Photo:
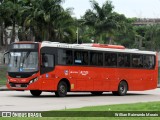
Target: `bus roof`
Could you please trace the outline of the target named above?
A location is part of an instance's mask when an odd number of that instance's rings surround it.
[[[41,47],[50,47],[65,48],[77,49],[82,50],[89,50],[102,51],[117,52],[127,53],[131,53],[146,54],[152,54],[156,55],[156,52],[152,51],[144,51],[137,49],[128,49],[123,46],[115,45],[106,45],[106,47],[102,47],[106,44],[95,44],[97,45],[93,44],[72,44],[62,43],[56,42],[44,41],[43,43],[42,41]]]

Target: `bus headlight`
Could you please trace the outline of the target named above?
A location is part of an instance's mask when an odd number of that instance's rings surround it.
[[[38,79],[38,77],[33,79],[28,83],[30,84],[36,82]]]

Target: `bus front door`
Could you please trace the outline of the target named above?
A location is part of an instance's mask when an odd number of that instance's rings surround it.
[[[54,84],[55,86],[54,81],[54,77],[52,76],[54,76],[55,60],[55,56],[53,52],[52,51],[52,50],[45,48],[47,49],[42,49],[41,52],[41,68],[40,66],[41,71],[40,69],[41,74],[40,79],[41,77],[42,84],[41,86],[42,90],[53,90],[55,88]]]

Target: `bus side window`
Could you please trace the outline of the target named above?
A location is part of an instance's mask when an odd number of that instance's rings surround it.
[[[115,53],[105,53],[105,66],[107,66],[116,67],[117,65],[117,54]]]
[[[144,68],[149,69],[153,69],[155,66],[155,57],[150,55],[144,55],[144,66],[143,64]]]
[[[118,65],[121,67],[130,67],[130,54],[119,53],[118,56]]]
[[[89,61],[88,56],[88,51],[75,51],[74,56],[74,64],[79,65],[88,65],[88,59]]]
[[[53,55],[47,54],[42,54],[42,67],[46,68],[47,67],[53,67],[54,65],[54,64],[53,61],[54,63],[53,59]]]
[[[103,66],[103,53],[93,52],[91,52],[90,55],[90,65],[99,66]]]
[[[73,64],[73,54],[72,50],[60,49],[58,49],[58,64],[67,65],[69,65]]]
[[[69,65],[73,64],[73,54],[71,50],[66,50],[66,64]]]
[[[143,55],[134,55],[133,53],[132,58],[132,67],[135,68],[143,68]]]
[[[90,52],[90,65],[96,65],[97,63],[97,54],[94,52]]]
[[[46,55],[44,54],[42,54],[42,67],[47,67],[48,65],[48,59]]]
[[[118,66],[123,67],[124,67],[124,63],[125,65],[124,60],[124,55],[123,54],[119,54],[118,57]]]
[[[82,64],[84,65],[88,65],[88,61],[89,63],[88,59],[89,61],[88,56],[88,52],[82,52],[83,59]]]
[[[101,53],[99,53],[97,54],[98,58],[97,65],[102,66],[103,66],[103,54]]]

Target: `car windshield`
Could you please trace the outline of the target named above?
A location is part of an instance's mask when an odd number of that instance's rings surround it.
[[[34,52],[28,51],[26,52],[10,52],[10,61],[8,67],[8,72],[33,72],[38,71],[38,52]]]

